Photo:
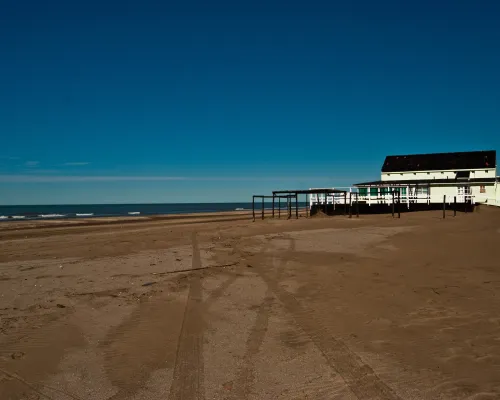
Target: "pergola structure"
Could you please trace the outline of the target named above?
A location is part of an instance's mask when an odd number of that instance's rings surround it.
[[[278,199],[278,218],[282,217],[281,216],[281,199],[287,199],[287,206],[288,218],[291,218],[291,199],[296,196],[286,195],[271,195],[273,196],[267,195],[253,195],[252,202],[252,212],[254,222],[255,220],[255,199],[262,199],[262,207],[261,211],[262,219],[264,219],[265,203],[265,199],[273,199],[272,204],[272,217],[275,218],[275,199]],[[297,209],[297,202],[296,207]]]
[[[306,217],[310,216],[309,201],[309,196],[315,194],[324,194],[324,212],[327,213],[327,195],[343,194],[344,198],[344,215],[346,215],[349,207],[349,215],[352,216],[352,197],[347,200],[347,191],[343,190],[327,188],[320,188],[318,189],[296,190],[280,190],[272,192],[272,196],[256,195],[253,196],[252,203],[253,218],[255,221],[255,198],[262,199],[262,219],[264,219],[264,199],[272,199],[272,217],[275,218],[275,202],[278,198],[278,218],[280,218],[281,210],[281,199],[287,199],[287,212],[289,220],[292,216],[292,200],[295,199],[295,215],[298,220],[298,201],[299,195],[306,195]],[[359,216],[359,205],[356,209],[357,216]],[[353,192],[348,194],[352,196]],[[357,196],[357,192],[353,194]],[[358,206],[358,202],[356,199],[356,203]]]

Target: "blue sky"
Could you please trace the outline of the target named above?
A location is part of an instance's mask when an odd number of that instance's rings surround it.
[[[385,154],[500,149],[500,3],[496,1],[251,1],[188,1],[184,2],[88,0],[84,2],[3,0],[0,22],[0,204],[58,204],[62,203],[244,201],[254,194],[280,189],[351,185],[357,181],[377,179]]]

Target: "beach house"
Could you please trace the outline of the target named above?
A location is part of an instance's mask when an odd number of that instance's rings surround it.
[[[310,202],[311,209],[323,205],[333,205],[327,210],[335,212],[337,205],[341,205],[347,202],[351,204],[356,203],[362,208],[362,212],[387,212],[387,206],[397,202],[408,209],[415,211],[442,207],[443,202],[450,204],[464,204],[472,207],[478,204],[483,204],[500,206],[500,179],[497,175],[496,164],[496,150],[423,154],[399,155],[387,155],[381,169],[380,180],[358,183],[348,188],[343,188],[348,194],[311,195]]]
[[[391,155],[386,157],[381,169],[381,179],[376,181],[358,183],[354,185],[358,190],[359,198],[370,203],[385,203],[392,199],[392,192],[398,193],[402,203],[409,207],[413,204],[442,204],[444,200],[448,203],[456,202],[460,203],[469,202],[473,204],[485,204],[500,205],[498,184],[500,179],[496,174],[496,151],[490,150],[488,151],[478,151],[404,155]]]

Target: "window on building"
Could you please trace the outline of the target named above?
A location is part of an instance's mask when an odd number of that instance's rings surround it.
[[[482,185],[480,187],[480,193],[485,193],[486,192],[485,187],[486,186]]]
[[[359,195],[362,196],[367,196],[368,192],[368,189],[366,188],[359,188]]]
[[[387,195],[389,191],[389,188],[387,187],[381,187],[380,190],[381,195]]]
[[[457,189],[458,195],[461,196],[465,195],[469,195],[471,194],[471,190],[470,186],[458,186]]]
[[[429,188],[425,186],[421,186],[423,187],[417,187],[415,191],[416,195],[423,196],[427,196],[429,193]]]
[[[378,188],[374,187],[375,188],[370,188],[370,196],[373,197],[377,197],[378,195]]]
[[[394,194],[401,193],[401,195],[406,195],[406,187],[393,187],[389,189],[394,192],[396,193]]]

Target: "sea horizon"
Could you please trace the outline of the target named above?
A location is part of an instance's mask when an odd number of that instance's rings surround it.
[[[202,203],[123,203],[81,204],[13,205],[0,205],[0,221],[5,222],[19,220],[64,219],[74,218],[138,216],[145,216],[200,213],[209,213],[235,211],[252,211],[252,202],[204,202]],[[264,201],[265,209],[269,209],[272,203]],[[256,206],[256,211],[261,209],[262,203],[257,201]],[[281,209],[285,208],[285,202],[281,202]],[[277,201],[274,207],[278,207]],[[298,204],[303,205],[303,201]]]

